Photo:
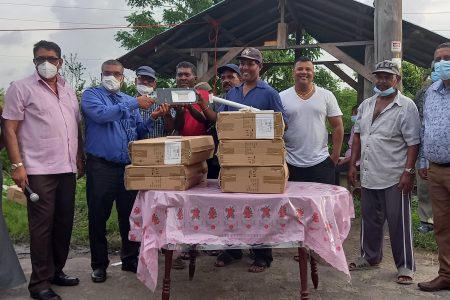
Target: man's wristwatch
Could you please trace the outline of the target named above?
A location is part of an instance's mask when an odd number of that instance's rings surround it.
[[[415,168],[405,168],[405,171],[409,173],[410,175],[414,175],[415,173]]]
[[[11,170],[13,170],[13,171],[17,169],[18,168],[23,166],[23,164],[24,163],[20,162],[16,164],[11,164]]]

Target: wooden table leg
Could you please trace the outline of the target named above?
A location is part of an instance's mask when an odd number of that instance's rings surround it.
[[[189,251],[190,262],[189,265],[189,280],[193,280],[194,274],[195,274],[196,262],[197,251],[195,249],[195,244],[192,249],[192,250]]]
[[[314,288],[315,289],[317,289],[318,288],[319,280],[318,274],[317,263],[313,256],[312,255],[311,251],[310,253],[310,258],[311,272],[311,276]]]
[[[169,300],[170,298],[170,281],[171,283],[170,275],[172,266],[173,250],[166,250],[165,253],[165,272],[163,280],[162,299],[163,300]]]
[[[307,250],[308,249],[299,247],[298,249],[299,261],[300,281],[301,291],[301,295],[300,299],[304,300],[308,300],[309,298],[308,285],[308,276],[307,272],[308,272],[307,266],[307,262],[308,256]]]

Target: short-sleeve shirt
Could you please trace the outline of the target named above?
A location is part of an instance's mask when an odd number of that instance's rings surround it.
[[[272,110],[276,112],[282,112],[283,116],[284,122],[287,123],[287,117],[283,108],[280,97],[277,91],[269,85],[264,81],[258,79],[256,86],[247,93],[244,98],[243,91],[244,83],[234,87],[226,94],[226,99],[262,110]],[[218,111],[235,111],[239,110],[239,109],[225,105],[223,105],[218,108]]]
[[[329,91],[323,88],[315,86],[315,92],[309,99],[305,100],[301,99],[297,94],[294,86],[280,93],[281,100],[289,121],[284,137],[287,153],[286,159],[289,164],[298,167],[309,167],[314,166],[322,162],[329,157],[328,144],[328,132],[326,126],[326,121],[328,117],[332,117],[341,116],[342,114],[335,96]]]
[[[377,99],[377,94],[363,101],[358,109],[357,119],[355,125],[355,133],[360,133],[361,147],[361,163],[360,167],[361,175],[361,186],[370,189],[384,189],[392,186],[398,183],[405,168],[408,147],[419,144],[420,142],[420,120],[417,108],[413,101],[409,98],[403,95],[399,91],[393,102],[388,105],[372,123],[373,114]]]
[[[78,101],[73,90],[62,77],[57,76],[57,84],[58,94],[54,93],[45,81],[36,73],[24,79],[13,82],[6,92],[2,118],[9,120],[21,121],[17,133],[20,154],[28,175],[40,175],[70,173],[77,173],[76,158],[78,147],[78,126],[80,118]]]

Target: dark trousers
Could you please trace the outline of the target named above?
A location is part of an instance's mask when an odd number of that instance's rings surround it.
[[[402,191],[398,188],[398,184],[396,184],[386,189],[368,189],[363,187],[361,193],[361,216],[362,216],[360,241],[361,247],[361,256],[371,264],[377,264],[381,262],[383,256],[384,224],[387,219],[393,257],[398,271],[404,270],[415,271],[415,263],[413,249],[413,239],[411,231],[411,216],[410,201],[411,194],[402,194]]]
[[[35,293],[45,289],[50,288],[53,277],[63,270],[68,256],[70,242],[73,224],[75,191],[76,185],[76,178],[74,173],[67,173],[63,174],[43,175],[28,175],[29,187],[40,196],[38,202],[32,202],[28,199],[27,205],[30,239],[30,254],[32,267],[32,271],[28,288],[31,293]]]
[[[335,170],[336,166],[329,156],[324,161],[316,165],[309,167],[299,167],[288,164],[289,174],[289,181],[304,182],[314,182],[328,184],[335,184]]]
[[[110,216],[114,200],[116,201],[116,205],[121,239],[121,259],[123,264],[131,264],[137,261],[140,243],[129,241],[128,236],[130,228],[129,217],[138,191],[126,191],[124,185],[124,173],[125,165],[113,163],[88,154],[86,166],[86,191],[88,208],[89,230],[89,236],[91,256],[91,265],[92,269],[102,268],[106,269],[109,264],[108,251],[106,235],[106,223]]]

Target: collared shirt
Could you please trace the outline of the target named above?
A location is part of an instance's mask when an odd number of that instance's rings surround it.
[[[422,145],[420,153],[420,168],[426,168],[426,160],[439,164],[450,163],[450,87],[445,88],[443,81],[439,80],[431,85],[427,91],[425,97],[423,115],[423,121],[421,129],[421,135]]]
[[[407,157],[407,152],[408,146],[416,145],[420,143],[420,121],[417,108],[413,101],[409,98],[403,95],[398,91],[397,95],[393,101],[380,114],[372,123],[373,114],[377,99],[377,94],[363,101],[358,109],[357,119],[355,125],[355,133],[360,133],[361,145],[361,186],[370,189],[384,189],[398,183],[401,176],[404,171]]]
[[[130,160],[128,152],[128,145],[129,141],[124,127],[120,121],[127,120],[129,129],[136,131],[138,139],[144,137],[148,132],[152,131],[153,126],[153,122],[150,118],[144,122],[138,110],[138,103],[137,99],[121,92],[111,93],[102,86],[87,88],[82,96],[81,107],[85,122],[85,149],[87,153],[104,159],[111,162],[117,163],[128,164]],[[115,97],[118,103],[115,105],[111,97]]]
[[[31,175],[39,175],[69,173],[77,173],[76,158],[78,147],[78,126],[80,118],[78,101],[73,90],[61,76],[57,76],[57,95],[43,79],[36,73],[24,79],[13,82],[5,94],[5,104],[2,115],[4,119],[20,121],[20,125],[17,130],[19,149],[27,173]]]
[[[273,110],[276,112],[282,112],[285,123],[287,123],[287,117],[284,109],[282,105],[280,97],[277,91],[269,85],[264,81],[258,80],[256,86],[247,93],[244,98],[243,91],[244,83],[241,84],[230,89],[226,96],[226,99],[239,103],[263,110]],[[218,111],[238,111],[239,109],[225,105],[223,105],[218,108]]]

